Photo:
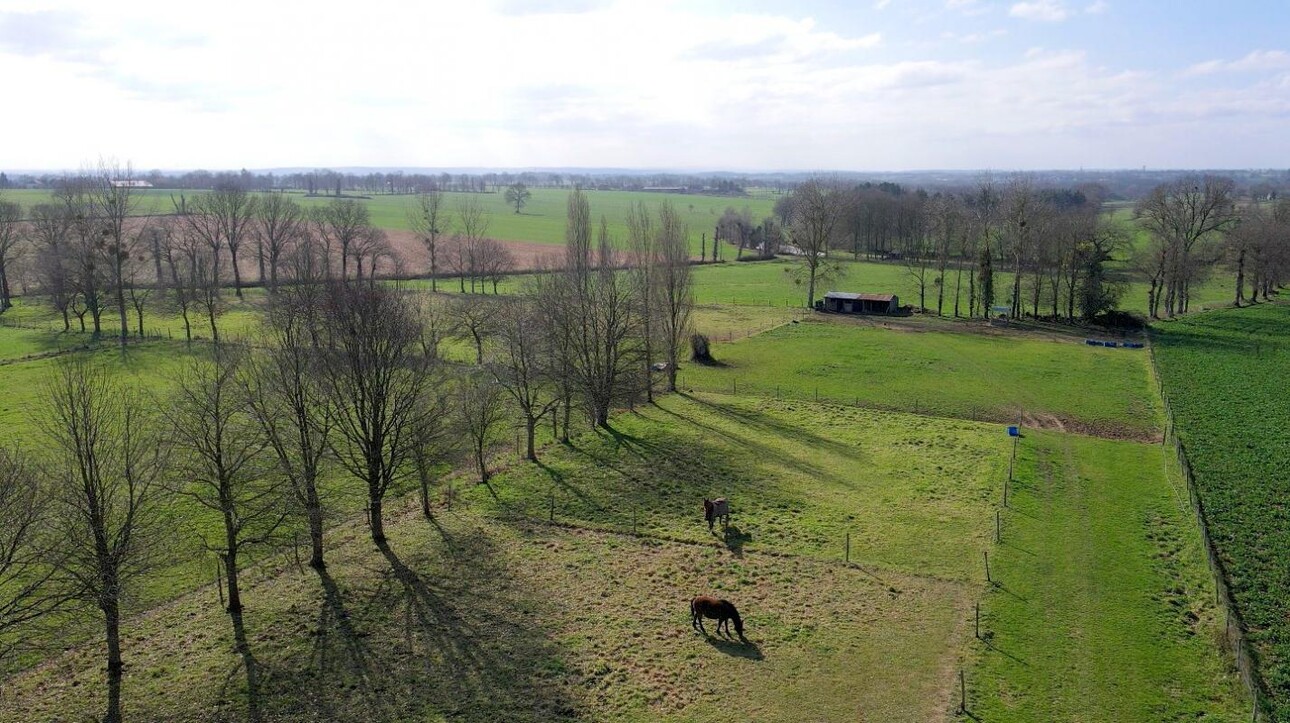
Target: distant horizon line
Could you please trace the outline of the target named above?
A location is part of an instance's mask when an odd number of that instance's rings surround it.
[[[1134,167],[948,168],[870,169],[860,170],[830,169],[704,169],[598,166],[405,166],[350,165],[346,166],[276,166],[255,168],[231,167],[132,168],[137,173],[183,174],[202,171],[210,173],[239,173],[243,171],[255,174],[304,173],[322,171],[342,172],[435,174],[448,173],[482,174],[491,173],[577,173],[593,175],[639,175],[662,174],[699,176],[798,176],[944,174],[965,175],[1047,173],[1134,173],[1219,172],[1290,172],[1290,166],[1240,167]],[[0,168],[0,172],[17,175],[56,175],[77,173],[84,169],[60,168]]]

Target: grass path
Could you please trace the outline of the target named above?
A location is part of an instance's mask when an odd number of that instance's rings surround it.
[[[1212,588],[1199,538],[1176,487],[1181,481],[1158,446],[1031,431],[1022,442],[1011,508],[1004,511],[1003,543],[991,556],[995,584],[982,602],[982,637],[969,707],[983,721],[1082,720],[1178,720],[1247,721],[1248,704],[1218,645],[1222,621],[1216,619]]]

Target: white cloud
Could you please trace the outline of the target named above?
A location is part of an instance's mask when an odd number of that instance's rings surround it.
[[[886,9],[890,4],[891,0],[876,0],[873,5],[873,8],[880,11]]]
[[[1109,10],[1110,6],[1106,0],[1097,0],[1086,7],[1084,11],[1085,13],[1095,15],[1104,13]]]
[[[1222,72],[1242,72],[1247,73],[1273,71],[1290,69],[1290,53],[1282,50],[1256,50],[1239,59],[1230,61],[1216,60],[1207,61],[1193,65],[1185,71],[1185,75],[1204,75]]]
[[[1059,0],[1032,0],[1014,3],[1009,10],[1009,16],[1030,20],[1049,22],[1059,22],[1069,18],[1069,12]]]
[[[74,167],[102,156],[131,160],[137,168],[221,168],[326,165],[483,166],[614,166],[692,168],[862,168],[1194,165],[1198,146],[1225,154],[1245,127],[1284,128],[1285,79],[1268,76],[1262,84],[1240,85],[1239,75],[1219,94],[1187,96],[1193,108],[1163,113],[1190,90],[1177,75],[1162,77],[1105,67],[1102,53],[1024,48],[1031,41],[958,16],[1006,6],[962,0],[939,6],[956,12],[927,36],[941,41],[911,47],[897,29],[868,25],[863,11],[849,26],[834,26],[792,13],[708,13],[679,2],[648,0],[504,0],[504,10],[472,3],[437,5],[368,0],[367,15],[399,21],[362,23],[347,15],[301,12],[298,5],[230,0],[227,12],[208,14],[196,29],[158,0],[115,4],[29,1],[20,11],[5,0],[0,15],[0,61],[11,97],[25,99],[21,109],[5,115],[6,144],[0,162],[8,168]],[[1266,49],[1192,73],[1290,68],[1286,51]],[[1265,164],[1290,157],[1284,131],[1270,131],[1248,142]],[[1168,132],[1178,118],[1192,119],[1186,134]],[[24,16],[46,7],[57,15],[38,22]],[[969,53],[964,44],[998,39]]]

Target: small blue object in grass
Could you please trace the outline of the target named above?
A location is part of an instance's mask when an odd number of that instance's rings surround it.
[[[1007,427],[1009,437],[1019,437],[1020,435],[1019,427],[1016,425],[1011,425]]]
[[[1086,339],[1086,345],[1093,346],[1100,346],[1102,345],[1100,341],[1092,339]]]

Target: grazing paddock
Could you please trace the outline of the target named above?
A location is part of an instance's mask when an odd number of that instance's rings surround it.
[[[1186,720],[1249,721],[1249,702],[1219,644],[1223,620],[1214,603],[1214,592],[1199,534],[1187,505],[1187,493],[1170,452],[1159,445],[1097,439],[1050,432],[1026,431],[1019,445],[1017,471],[1008,508],[1002,510],[1001,543],[990,552],[994,584],[980,601],[982,641],[975,643],[979,662],[970,674],[969,709],[986,721],[1042,721],[1075,720],[1138,721]]]
[[[998,333],[985,326],[917,331],[915,326],[904,325],[898,330],[819,316],[803,323],[787,325],[736,343],[714,346],[713,355],[722,366],[685,365],[678,383],[684,389],[802,399],[834,402],[950,417],[1015,422],[1024,412],[1026,425],[1105,436],[1148,439],[1159,436],[1160,412],[1145,350],[1088,348],[1076,338],[1058,340],[1021,333]]]
[[[390,526],[390,553],[378,552],[353,525],[334,546],[326,575],[282,565],[264,565],[249,576],[248,641],[262,679],[258,702],[266,718],[281,721],[352,720],[544,720],[583,718],[606,720],[870,720],[919,722],[953,719],[951,686],[974,586],[888,572],[880,576],[837,563],[750,554],[739,560],[709,547],[658,542],[614,534],[489,521],[470,513],[442,513],[433,526],[409,513]],[[214,589],[204,588],[131,621],[127,631],[126,718],[181,721],[244,718],[245,684],[226,615],[214,605]],[[86,647],[61,654],[7,682],[0,721],[90,717],[101,707],[97,651]],[[750,644],[704,637],[689,627],[688,599],[701,590],[738,600]]]
[[[555,521],[725,547],[734,552],[771,551],[831,560],[843,560],[849,534],[851,559],[870,568],[980,582],[979,551],[992,535],[992,500],[998,495],[1007,467],[1007,437],[994,425],[823,405],[720,395],[662,396],[656,404],[614,417],[613,432],[597,431],[577,436],[569,447],[552,445],[537,464],[517,465],[497,475],[489,486],[469,488],[462,500],[502,515],[550,518],[553,500]],[[729,497],[732,514],[729,530],[710,532],[703,520],[703,497]]]

